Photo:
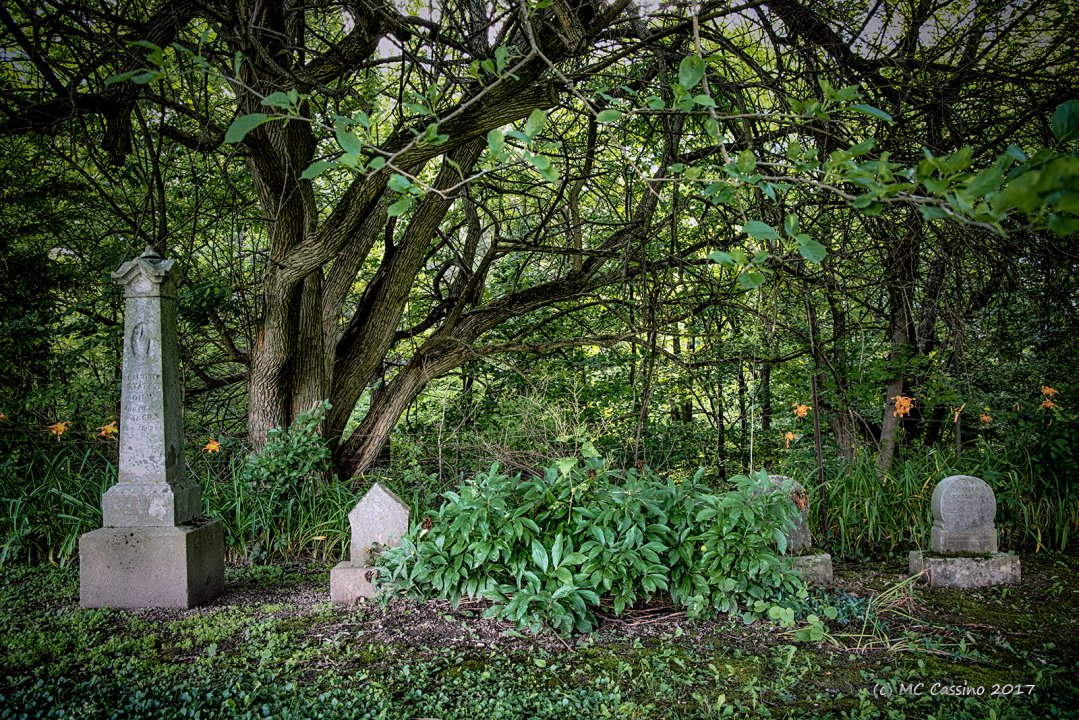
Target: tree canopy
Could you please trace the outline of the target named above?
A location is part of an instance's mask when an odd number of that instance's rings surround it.
[[[847,457],[866,444],[887,469],[899,443],[939,443],[958,405],[993,392],[978,377],[1008,386],[1018,365],[988,364],[985,349],[1023,359],[1024,382],[1075,366],[1062,334],[1076,326],[1076,256],[1070,235],[1079,230],[1077,19],[1068,2],[801,2],[785,0],[637,5],[624,0],[408,3],[362,2],[15,2],[0,9],[0,140],[7,154],[1,211],[10,313],[35,313],[4,325],[20,361],[49,362],[42,326],[80,348],[85,382],[115,383],[118,294],[102,274],[149,243],[181,263],[183,348],[188,400],[223,416],[242,412],[253,445],[327,398],[332,405],[322,427],[342,476],[369,470],[401,417],[435,379],[460,371],[460,398],[467,402],[479,364],[493,358],[569,358],[586,365],[630,407],[618,431],[635,437],[633,459],[660,406],[675,424],[705,417],[721,465],[731,437],[745,450],[756,427],[778,447],[772,385],[802,388],[797,399],[813,409],[818,460],[824,431]],[[24,400],[32,394],[26,383],[9,388]],[[903,413],[895,398],[919,398]]]

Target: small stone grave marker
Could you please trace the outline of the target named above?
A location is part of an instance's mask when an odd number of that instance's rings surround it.
[[[398,546],[409,527],[409,508],[393,492],[376,482],[349,514],[351,532],[350,559],[340,563],[330,571],[331,601],[340,604],[350,604],[361,598],[374,596],[376,591],[373,583],[372,550]]]
[[[985,481],[974,476],[956,475],[941,480],[934,489],[931,500],[933,520],[930,547],[932,554],[928,555],[916,550],[910,552],[909,567],[911,574],[927,573],[931,587],[969,588],[1019,583],[1021,578],[1020,560],[1016,556],[998,552],[998,535],[994,522],[996,511],[995,494]]]
[[[801,484],[789,477],[780,475],[769,475],[769,479],[776,490],[781,490],[785,483],[790,483],[790,496],[798,511],[793,521],[793,527],[786,529],[787,546],[785,555],[789,557],[792,566],[806,582],[813,584],[826,584],[832,581],[833,574],[831,556],[826,553],[817,553],[809,552],[812,547],[812,538],[808,523],[809,508],[808,494]]]

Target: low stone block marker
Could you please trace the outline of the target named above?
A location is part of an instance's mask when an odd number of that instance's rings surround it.
[[[103,494],[103,527],[80,537],[80,604],[84,607],[137,608],[189,608],[214,598],[224,587],[224,547],[221,521],[201,517],[201,492],[198,482],[187,475],[184,459],[178,349],[176,340],[174,279],[169,274],[175,261],[164,259],[150,246],[141,256],[122,265],[112,276],[125,287],[125,325],[122,373],[118,481]]]
[[[1020,583],[1021,577],[1020,559],[1016,556],[998,552],[998,534],[994,524],[996,508],[995,494],[983,480],[974,476],[956,475],[941,480],[934,489],[931,500],[933,519],[931,534],[930,554],[912,550],[909,556],[910,574],[927,573],[931,587],[968,588]]]
[[[781,490],[785,483],[791,483],[790,495],[799,512],[794,519],[794,525],[786,532],[787,544],[785,556],[789,559],[792,568],[809,584],[822,585],[832,582],[833,576],[833,566],[830,554],[812,550],[812,539],[808,524],[808,494],[801,484],[789,477],[780,475],[770,475],[769,479],[777,491]]]
[[[330,575],[330,589],[331,601],[338,604],[351,604],[361,598],[374,597],[376,590],[373,581],[374,573],[372,551],[401,545],[401,539],[409,530],[409,508],[393,492],[376,482],[348,515],[351,528],[350,560],[341,562],[332,569]]]

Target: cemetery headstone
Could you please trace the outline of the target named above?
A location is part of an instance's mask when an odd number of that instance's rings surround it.
[[[982,479],[972,476],[958,475],[946,478],[937,484],[932,494],[931,503],[933,522],[931,533],[931,551],[939,553],[991,553],[998,551],[998,537],[994,522],[996,511],[995,493]]]
[[[373,553],[385,548],[399,546],[409,527],[409,508],[393,492],[376,482],[349,514],[351,532],[350,559],[340,563],[330,571],[331,601],[340,604],[350,604],[361,598],[373,597],[377,591],[374,585]]]
[[[769,479],[776,490],[781,491],[789,482],[790,496],[798,512],[793,521],[793,526],[786,529],[787,548],[785,553],[794,570],[798,572],[808,584],[827,584],[833,580],[833,568],[830,554],[812,551],[812,538],[808,523],[809,509],[808,494],[801,484],[789,477],[780,475],[769,475]]]
[[[992,489],[980,478],[964,475],[946,477],[935,486],[931,500],[933,520],[930,543],[931,554],[912,551],[908,560],[911,574],[926,572],[931,587],[968,588],[1019,583],[1021,576],[1020,560],[1016,556],[998,552],[998,534],[994,522],[996,511],[996,499]]]
[[[113,276],[125,289],[125,323],[122,373],[118,481],[102,496],[103,527],[80,537],[80,602],[83,607],[137,608],[142,607],[189,608],[219,595],[224,586],[224,552],[221,520],[201,517],[201,494],[198,482],[187,475],[183,451],[182,415],[175,320],[176,309],[174,279],[170,274],[174,261],[164,259],[150,246],[141,256],[122,265]]]

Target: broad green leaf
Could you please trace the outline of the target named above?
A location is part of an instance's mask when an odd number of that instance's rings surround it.
[[[357,136],[342,122],[338,122],[335,126],[335,136],[339,145],[346,153],[357,156],[362,152],[362,144]]]
[[[232,123],[226,132],[224,142],[228,144],[241,142],[250,131],[269,120],[269,116],[263,113],[251,113],[237,117]]]
[[[406,195],[390,205],[387,209],[387,215],[391,217],[398,217],[408,211],[412,203],[412,199],[411,196]]]
[[[750,290],[758,288],[765,282],[765,278],[764,274],[757,270],[753,269],[747,269],[738,276],[738,284],[745,289]]]
[[[1065,142],[1079,138],[1079,100],[1072,99],[1057,107],[1052,118],[1052,132],[1058,141]]]
[[[412,182],[404,176],[397,173],[394,173],[390,178],[387,185],[393,190],[400,193],[406,193],[412,188]]]
[[[752,173],[756,167],[756,158],[753,152],[749,150],[742,150],[739,154],[736,161],[736,167],[738,171],[744,174]]]
[[[486,135],[489,150],[492,154],[497,155],[502,151],[505,145],[505,137],[503,132],[500,128],[495,128],[488,132],[487,137]]]
[[[1053,214],[1049,217],[1048,228],[1058,236],[1065,237],[1079,233],[1079,218],[1065,216],[1061,215]]]
[[[779,235],[774,228],[767,224],[756,220],[750,220],[743,226],[742,231],[752,238],[758,240],[773,240],[778,239]]]
[[[867,115],[871,116],[889,123],[893,123],[894,121],[893,117],[888,113],[871,105],[859,103],[851,106],[852,109]]]
[[[597,123],[604,124],[610,123],[616,121],[621,118],[623,114],[621,111],[614,109],[605,109],[598,113],[596,119]]]
[[[541,132],[545,125],[547,120],[547,115],[545,111],[538,109],[534,109],[530,114],[526,122],[524,132],[528,139],[532,139]]]
[[[327,170],[338,165],[337,161],[314,161],[301,175],[301,179],[306,180],[313,180]]]
[[[811,262],[818,263],[822,261],[827,254],[826,248],[819,242],[804,234],[797,235],[798,248],[801,255]]]
[[[715,101],[707,94],[699,94],[694,97],[694,103],[703,107],[712,108],[717,108]]]
[[[287,109],[291,106],[292,102],[288,93],[280,91],[277,91],[269,95],[262,99],[261,104],[266,106]]]
[[[577,465],[577,457],[565,457],[556,460],[555,463],[559,471],[563,475],[568,475]]]
[[[708,258],[715,262],[728,267],[734,267],[736,264],[734,260],[729,253],[722,251],[716,251],[709,254]]]
[[[541,568],[542,572],[546,572],[549,566],[549,559],[545,548],[538,540],[533,539],[531,543],[531,557],[534,563]]]
[[[384,157],[380,156],[376,156],[376,157],[372,159],[368,165],[368,168],[372,170],[379,170],[386,166],[386,161]]]
[[[792,237],[798,234],[799,230],[799,220],[797,215],[793,214],[786,214],[784,221],[784,231],[788,237]]]
[[[686,57],[680,62],[679,69],[679,83],[687,91],[693,88],[700,82],[704,75],[705,71],[705,63],[703,59],[696,55],[691,55]]]

